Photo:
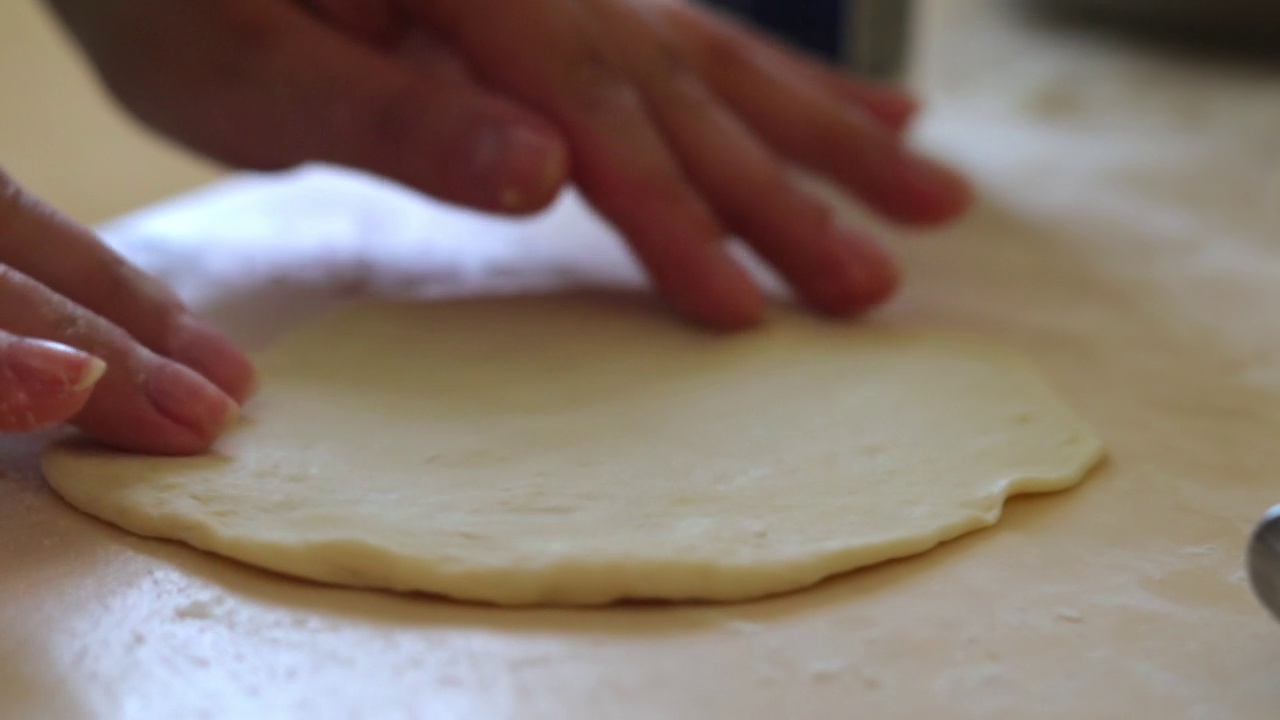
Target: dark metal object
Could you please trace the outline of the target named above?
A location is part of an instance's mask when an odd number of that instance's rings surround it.
[[[1027,7],[1052,19],[1106,26],[1138,36],[1145,36],[1186,45],[1199,45],[1224,50],[1246,52],[1251,54],[1280,52],[1280,3],[1273,0],[1018,0],[1017,4]]]
[[[740,16],[783,40],[833,64],[845,67],[857,74],[883,81],[897,80],[905,73],[914,0],[706,0],[711,4]]]
[[[859,74],[876,80],[889,81],[899,80],[907,73],[913,18],[914,1],[910,0],[845,0],[845,30],[841,60],[844,65]]]
[[[1276,619],[1280,621],[1280,506],[1276,506],[1269,511],[1255,531],[1249,546],[1247,561],[1250,579],[1254,592],[1263,605],[1267,607]]]

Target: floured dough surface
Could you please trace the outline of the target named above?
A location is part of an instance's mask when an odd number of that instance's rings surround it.
[[[278,572],[335,584],[413,591],[499,604],[601,604],[626,598],[740,600],[801,588],[834,574],[914,553],[995,522],[1007,495],[1064,489],[1080,480],[1102,455],[1101,443],[1022,360],[1007,351],[971,339],[839,325],[788,313],[758,332],[723,338],[690,330],[652,309],[617,301],[569,296],[478,300],[419,305],[364,305],[322,320],[293,334],[261,359],[264,391],[247,410],[247,420],[206,457],[137,457],[70,442],[48,450],[44,468],[53,487],[74,506],[139,534],[172,539]]]

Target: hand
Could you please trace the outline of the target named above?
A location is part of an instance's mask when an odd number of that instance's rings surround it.
[[[174,295],[116,255],[87,230],[52,212],[0,171],[0,434],[33,431],[71,420],[90,435],[120,448],[147,452],[184,454],[203,451],[235,418],[239,403],[250,394],[254,378],[252,366],[224,337],[192,317]]]
[[[909,97],[850,80],[709,12],[672,0],[305,0],[51,0],[123,102],[151,125],[227,163],[255,169],[279,168],[314,159],[373,171],[445,200],[495,212],[529,213],[547,205],[569,177],[622,233],[666,300],[685,316],[713,327],[731,329],[752,325],[763,315],[763,295],[726,251],[726,236],[738,234],[814,308],[833,314],[857,313],[884,300],[896,286],[896,269],[886,252],[864,233],[837,228],[828,209],[795,184],[791,164],[831,177],[889,219],[928,225],[954,218],[969,204],[969,189],[957,175],[908,151],[899,134],[915,108]]]

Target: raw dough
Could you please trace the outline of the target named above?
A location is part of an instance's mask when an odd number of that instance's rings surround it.
[[[45,470],[56,491],[78,508],[143,535],[170,538],[282,573],[343,585],[418,591],[499,604],[601,604],[625,598],[739,600],[805,587],[835,573],[927,550],[938,543],[995,522],[1008,494],[1060,490],[1078,482],[1103,452],[1095,433],[1058,401],[1022,359],[976,340],[833,324],[788,313],[758,332],[723,338],[691,330],[637,304],[564,296],[357,307],[298,331],[263,358],[264,390],[243,424],[208,457],[166,458],[120,454],[74,442],[47,452]]]

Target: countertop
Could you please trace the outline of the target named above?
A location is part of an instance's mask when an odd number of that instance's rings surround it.
[[[1236,720],[1275,717],[1280,710],[1280,629],[1250,595],[1242,565],[1247,533],[1280,493],[1280,74],[1264,67],[1205,62],[1092,34],[1066,34],[940,2],[928,19],[916,82],[933,101],[918,142],[969,170],[983,193],[980,208],[957,226],[923,237],[885,228],[908,267],[906,291],[875,321],[981,332],[1025,350],[1107,441],[1111,459],[1084,484],[1068,493],[1011,501],[1000,524],[915,558],[856,572],[805,591],[759,602],[692,606],[637,605],[594,610],[507,610],[324,587],[280,578],[170,543],[140,539],[76,513],[51,494],[37,472],[38,437],[0,441],[0,709],[12,718],[378,717],[383,718],[1107,718],[1123,716]],[[452,210],[358,174],[313,166],[280,176],[243,176],[115,221],[103,232],[134,260],[166,277],[210,317],[256,348],[322,307],[369,295],[419,297],[638,282],[635,269],[611,235],[572,194],[533,222],[507,222]],[[850,222],[863,220],[852,205],[832,196]]]

